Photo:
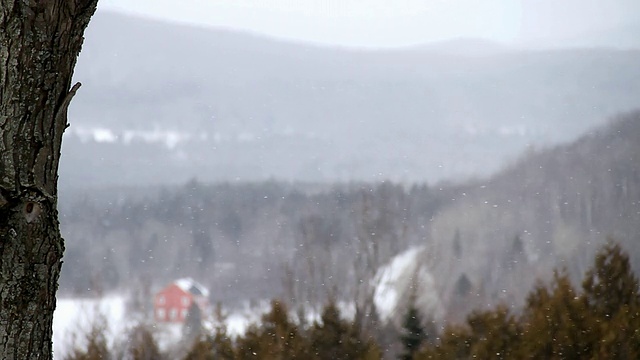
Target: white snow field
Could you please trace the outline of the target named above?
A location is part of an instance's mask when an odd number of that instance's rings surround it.
[[[124,332],[126,326],[125,311],[125,300],[124,296],[110,295],[100,299],[86,298],[58,298],[53,321],[53,337],[54,359],[61,359],[76,345],[81,347],[84,343],[84,337],[94,325],[105,326],[105,330],[108,344],[112,345],[118,335]]]
[[[127,315],[126,308],[127,297],[123,295],[114,294],[99,298],[58,298],[53,323],[53,337],[54,359],[62,359],[75,347],[84,348],[86,335],[96,325],[104,327],[108,346],[112,349],[125,340],[128,330],[139,323],[139,319],[131,318]],[[246,331],[250,324],[259,322],[261,315],[268,311],[270,301],[259,301],[253,308],[247,301],[241,308],[226,314],[225,323],[229,335],[234,336],[241,335]],[[156,340],[161,350],[165,350],[180,340],[182,332],[182,324],[155,324],[152,329]],[[213,331],[214,324],[211,320],[205,320],[204,326]]]

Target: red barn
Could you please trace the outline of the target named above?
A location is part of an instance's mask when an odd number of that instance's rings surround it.
[[[195,303],[203,313],[206,313],[208,306],[208,300],[209,292],[205,287],[190,278],[184,278],[175,281],[157,293],[154,299],[154,317],[157,322],[184,322],[190,307]]]

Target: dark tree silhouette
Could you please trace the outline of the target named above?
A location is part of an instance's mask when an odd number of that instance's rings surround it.
[[[400,337],[400,340],[403,346],[403,352],[400,354],[399,359],[404,360],[412,360],[415,354],[427,339],[427,335],[423,326],[418,309],[412,304],[409,308],[404,318],[403,325],[403,331]]]
[[[57,204],[57,182],[62,136],[67,124],[67,109],[80,84],[71,87],[73,71],[83,40],[83,33],[96,8],[97,0],[58,0],[42,1],[0,0],[0,279],[0,359],[50,359],[52,355],[52,320],[64,246],[59,230]]]

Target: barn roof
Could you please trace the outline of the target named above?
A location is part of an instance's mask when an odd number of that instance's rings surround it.
[[[175,281],[175,284],[184,291],[196,296],[201,296],[208,297],[209,293],[208,289],[201,284],[197,282],[191,278],[183,278]]]

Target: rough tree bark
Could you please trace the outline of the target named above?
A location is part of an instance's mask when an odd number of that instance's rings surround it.
[[[71,87],[72,74],[83,40],[83,33],[96,8],[97,0],[0,0],[0,359],[50,359],[52,355],[52,323],[56,292],[64,246],[59,230],[57,207],[57,175],[62,137],[67,124],[67,107],[80,84]]]

